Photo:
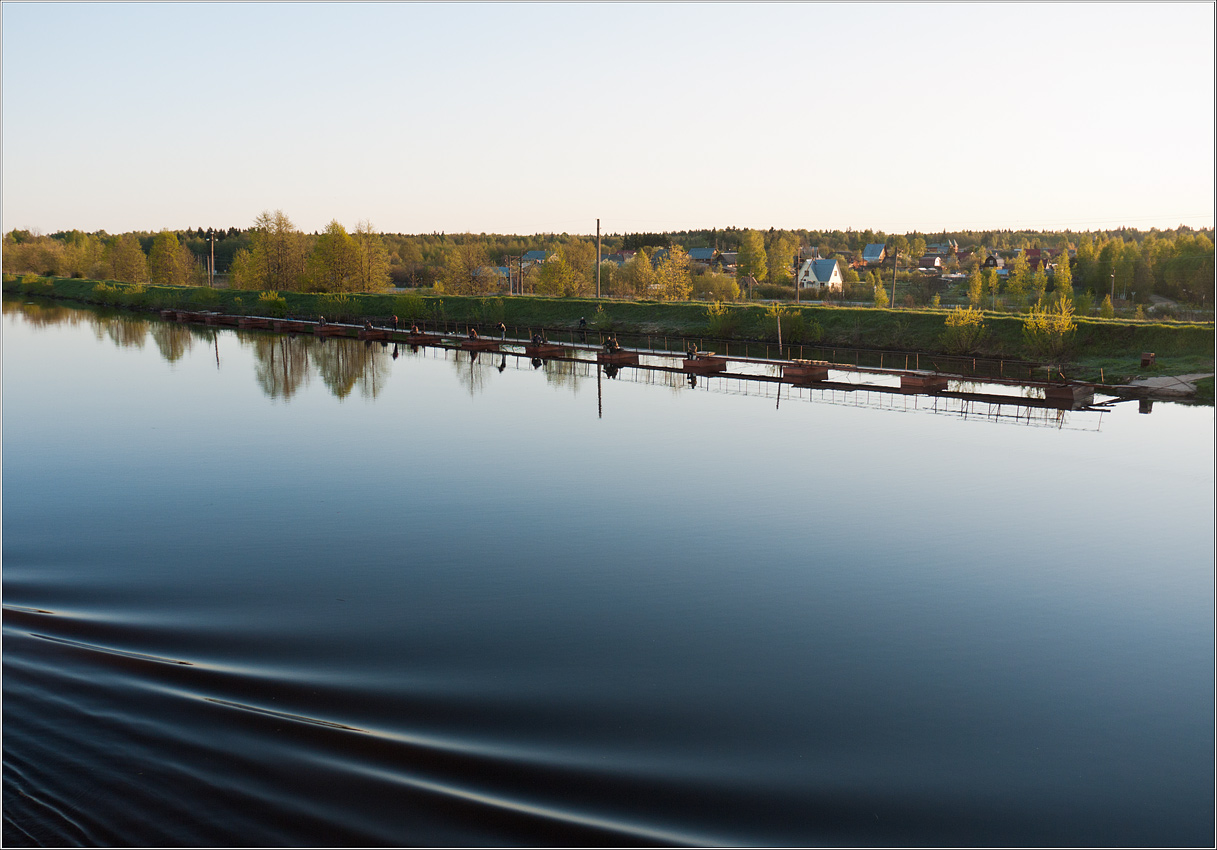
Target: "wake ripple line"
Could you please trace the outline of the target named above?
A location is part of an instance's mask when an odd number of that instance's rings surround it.
[[[152,662],[182,666],[194,666],[193,662],[121,650],[38,633],[30,633],[32,637],[63,644],[87,650]]]
[[[497,794],[469,789],[452,783],[427,779],[422,777],[366,766],[356,769],[365,776],[374,776],[390,783],[406,786],[508,812],[525,815],[552,822],[570,824],[640,838],[650,842],[674,846],[713,846],[719,842],[708,841],[651,825],[631,825],[608,818],[512,799]]]
[[[508,812],[530,816],[546,820],[613,832],[674,845],[709,846],[707,842],[652,826],[629,825],[609,819],[503,797],[493,793],[476,791],[451,783],[369,766],[354,769],[367,776],[374,776],[382,780]],[[278,711],[213,697],[201,697],[205,702],[270,717],[368,735],[377,735],[372,731],[344,724],[291,713]]]
[[[365,734],[372,734],[367,730],[339,723],[285,712],[281,712],[268,709],[211,697],[203,697],[204,701],[236,709],[298,722],[302,722],[320,726]]]
[[[25,829],[12,818],[8,812],[5,812],[3,816],[5,822],[10,828],[24,836],[29,842],[31,846],[37,846],[39,842],[35,838],[32,834]]]

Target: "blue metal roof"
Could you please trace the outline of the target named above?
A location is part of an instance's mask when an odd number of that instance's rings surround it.
[[[837,264],[836,260],[830,259],[813,260],[813,268],[815,276],[821,282],[826,282],[831,279],[832,274],[837,268]]]

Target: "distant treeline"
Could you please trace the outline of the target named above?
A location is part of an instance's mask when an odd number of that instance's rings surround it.
[[[302,234],[280,210],[261,214],[251,226],[113,234],[70,231],[40,235],[17,229],[3,235],[4,272],[172,284],[205,284],[214,250],[214,270],[236,288],[294,291],[377,291],[391,285],[433,288],[455,294],[491,293],[508,289],[558,295],[593,295],[596,283],[596,238],[582,234],[379,234],[365,221],[349,232],[335,220],[322,233]],[[955,241],[961,253],[972,252],[974,265],[989,251],[1009,256],[1018,248],[1072,249],[1072,283],[1078,289],[1102,297],[1112,286],[1144,303],[1155,293],[1202,308],[1214,304],[1214,233],[1212,229],[1069,231],[1002,230],[893,234],[872,230],[755,230],[733,228],[604,235],[601,239],[601,255],[638,251],[628,263],[604,263],[600,269],[601,293],[618,297],[703,298],[731,300],[741,293],[735,276],[688,262],[687,250],[704,247],[737,255],[739,277],[772,284],[791,284],[795,257],[815,249],[823,257],[837,257],[844,271],[865,245],[879,243],[900,247],[902,257],[911,258],[928,243]],[[528,252],[544,252],[547,262],[531,265],[521,261]],[[969,270],[949,258],[946,269]]]

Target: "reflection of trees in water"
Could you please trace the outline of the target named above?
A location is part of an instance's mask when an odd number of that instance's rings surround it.
[[[361,395],[366,398],[377,398],[390,367],[389,359],[385,350],[369,341],[339,338],[331,338],[317,341],[311,348],[312,361],[323,381],[335,396],[341,399],[345,398],[355,386],[359,387]]]
[[[37,327],[46,327],[63,324],[74,325],[78,324],[82,321],[78,310],[54,304],[44,304],[32,302],[22,302],[14,299],[3,301],[3,310],[4,314],[19,315],[30,325]]]
[[[163,322],[154,323],[151,329],[151,335],[162,357],[169,362],[175,362],[187,353],[193,345],[194,337],[185,326]]]
[[[580,378],[584,376],[579,373],[579,369],[584,365],[574,361],[562,360],[545,360],[544,365],[544,371],[547,383],[556,388],[561,387],[569,387],[573,395],[577,394],[580,387]]]
[[[105,326],[105,333],[118,347],[133,347],[142,349],[146,340],[150,323],[146,320],[134,318],[122,315],[115,315],[103,319]]]
[[[489,369],[493,367],[494,358],[489,355],[484,355],[477,352],[467,352],[455,351],[451,360],[461,384],[467,388],[471,397],[482,391],[485,386],[486,379]]]
[[[307,385],[310,375],[310,349],[315,342],[314,338],[259,334],[249,340],[256,360],[255,371],[256,379],[266,395],[272,398],[290,399],[301,386]]]
[[[667,386],[675,394],[679,394],[690,387],[689,377],[694,377],[685,373],[677,372],[652,372],[652,382],[659,383]]]

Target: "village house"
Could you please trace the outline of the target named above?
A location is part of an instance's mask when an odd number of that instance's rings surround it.
[[[862,255],[862,260],[868,266],[882,265],[886,258],[886,246],[881,243],[872,243],[867,245],[863,248]]]
[[[925,271],[941,271],[943,267],[942,256],[935,254],[927,254],[919,259],[918,264],[918,269]]]
[[[603,256],[601,262],[612,262],[618,266],[622,266],[636,255],[636,251],[629,250],[625,250]]]
[[[843,281],[838,263],[832,259],[806,259],[800,267],[797,280],[800,288],[814,288],[821,289],[825,288],[841,290],[843,286]]]
[[[1042,265],[1046,272],[1055,264],[1056,258],[1062,253],[1061,249],[1046,249],[1032,248],[1025,251],[1025,253],[1030,270],[1034,271]]]

